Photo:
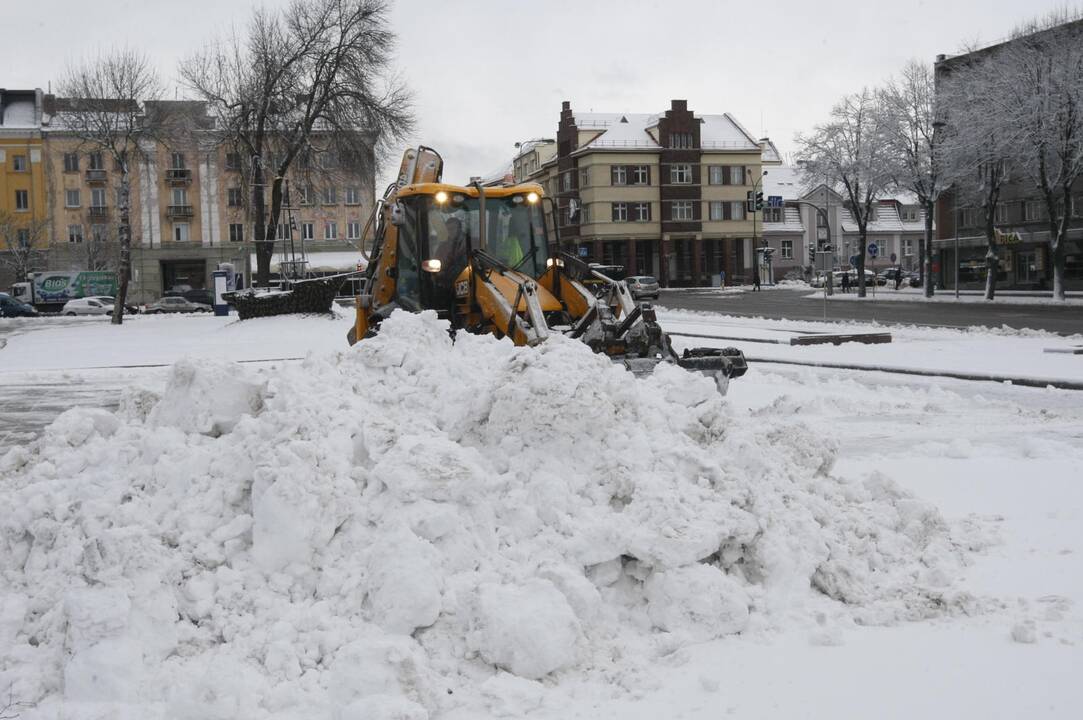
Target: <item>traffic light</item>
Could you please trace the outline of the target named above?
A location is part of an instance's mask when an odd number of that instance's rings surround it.
[[[755,204],[755,200],[753,191],[749,190],[746,194],[746,211],[751,214],[756,211]]]
[[[758,190],[755,194],[755,211],[762,211],[763,207],[763,192]]]
[[[815,262],[816,246],[811,243],[807,245],[807,247],[809,264],[813,264]]]

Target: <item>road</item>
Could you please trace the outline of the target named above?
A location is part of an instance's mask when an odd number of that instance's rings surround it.
[[[1083,306],[1021,305],[943,302],[935,303],[877,300],[869,297],[862,301],[846,300],[827,300],[826,319],[830,321],[857,321],[942,327],[968,327],[972,326],[1024,328],[1043,330],[1064,335],[1083,334]],[[666,308],[713,312],[741,316],[814,321],[825,320],[825,303],[821,297],[808,297],[809,291],[782,289],[769,289],[759,292],[728,290],[723,294],[716,289],[693,288],[664,290],[657,304]]]

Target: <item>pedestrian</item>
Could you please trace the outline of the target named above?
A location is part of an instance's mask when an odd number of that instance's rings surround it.
[[[842,291],[845,293],[849,293],[850,289],[850,277],[848,272],[844,272],[842,276]]]
[[[720,287],[724,289],[725,285],[725,279],[726,275],[724,270],[720,270],[719,275],[720,273]]]
[[[900,286],[902,278],[902,273],[900,269],[896,268],[895,279],[895,290],[897,291]]]
[[[755,271],[753,277],[753,291],[760,291],[761,287],[760,277],[758,271]]]

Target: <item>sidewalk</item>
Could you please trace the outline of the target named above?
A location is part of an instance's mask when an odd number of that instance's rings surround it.
[[[1067,293],[1067,300],[1053,300],[1051,292],[1019,291],[996,291],[994,300],[990,301],[985,300],[983,291],[961,290],[958,299],[953,290],[937,290],[932,298],[925,298],[922,288],[901,288],[897,290],[888,286],[879,286],[874,289],[869,286],[866,298],[860,298],[855,287],[848,293],[844,293],[838,288],[834,288],[834,293],[828,300],[854,301],[858,300],[873,301],[955,303],[969,303],[1009,305],[1083,306],[1083,292],[1073,291]],[[815,289],[805,298],[823,298],[823,289]]]

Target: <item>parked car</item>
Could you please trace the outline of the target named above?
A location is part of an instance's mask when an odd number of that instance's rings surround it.
[[[25,317],[34,317],[38,316],[38,312],[31,306],[17,300],[6,293],[0,293],[0,317],[6,318]]]
[[[852,287],[856,288],[858,284],[857,279],[857,271],[852,269],[848,271],[838,270],[832,272],[832,280],[833,288],[837,290],[842,287],[842,279],[844,274],[849,274]],[[866,287],[870,287],[878,283],[877,276],[870,269],[865,269]],[[821,273],[815,276],[810,282],[810,286],[816,288],[820,288],[824,287],[826,275]]]
[[[189,289],[183,291],[175,289],[163,293],[163,297],[181,297],[194,303],[206,305],[213,307],[214,301],[213,295],[209,290],[201,289]]]
[[[99,297],[86,297],[67,301],[61,310],[61,314],[67,316],[92,315],[107,315],[112,313],[114,307],[113,302],[106,302]]]
[[[183,297],[163,297],[156,302],[148,305],[146,309],[146,314],[177,313],[211,312],[212,307],[206,304],[193,302]]]
[[[631,276],[625,279],[630,292],[634,299],[647,298],[658,299],[659,295],[659,284],[656,278],[652,276]]]
[[[91,296],[86,299],[94,299],[107,304],[115,306],[115,298],[111,296]],[[126,303],[125,306],[125,312],[129,314],[137,314],[139,310],[138,306]]]

